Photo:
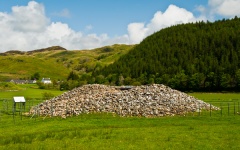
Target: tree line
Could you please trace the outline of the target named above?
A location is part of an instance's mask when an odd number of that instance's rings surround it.
[[[120,85],[124,84],[129,85],[152,84],[153,83],[164,84],[176,89],[184,91],[188,90],[197,91],[211,91],[234,90],[238,90],[240,87],[240,35],[240,19],[237,17],[229,20],[224,19],[216,22],[201,22],[178,25],[163,29],[144,39],[140,44],[135,47],[128,53],[112,64],[103,68],[93,72],[91,76],[89,75],[88,79],[94,80],[94,83],[98,83]],[[86,79],[81,79],[89,83],[91,83]]]

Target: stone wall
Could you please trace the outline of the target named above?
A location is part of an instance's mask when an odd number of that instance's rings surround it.
[[[216,107],[197,99],[182,92],[172,89],[171,88],[160,84],[146,85],[127,88],[129,90],[119,90],[122,88],[110,86],[94,84],[92,85],[85,85],[74,89],[61,95],[46,101],[42,103],[37,106],[31,108],[30,113],[31,114],[37,113],[43,116],[49,115],[50,116],[60,116],[64,118],[68,116],[77,115],[83,113],[102,112],[106,112],[115,113],[121,116],[134,116],[155,117],[166,116],[183,115],[190,112],[198,112],[203,109],[208,110],[216,110],[220,109]]]

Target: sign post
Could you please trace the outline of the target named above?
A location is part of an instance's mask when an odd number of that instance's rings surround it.
[[[17,104],[18,106],[18,107],[19,111],[18,109],[20,116],[21,114],[21,121],[22,119],[22,109],[26,110],[25,109],[25,105],[26,101],[24,97],[22,96],[15,96],[17,97],[13,97],[13,119],[15,119],[14,116],[15,118],[15,113],[17,110]]]

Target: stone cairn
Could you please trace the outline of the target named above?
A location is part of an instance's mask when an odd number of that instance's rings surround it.
[[[64,93],[61,95],[46,101],[38,105],[31,108],[30,114],[38,114],[42,116],[59,116],[65,118],[69,116],[78,115],[84,113],[92,113],[96,112],[115,113],[121,116],[132,116],[155,117],[166,116],[183,115],[187,113],[194,112],[199,112],[203,109],[208,110],[219,110],[219,108],[211,105],[195,98],[184,93],[170,88],[161,84],[146,85],[131,87],[119,87],[102,85],[96,84],[90,85],[85,85]]]

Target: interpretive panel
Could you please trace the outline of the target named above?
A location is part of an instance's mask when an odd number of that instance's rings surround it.
[[[26,102],[24,97],[20,96],[16,96],[18,97],[12,97],[14,98],[14,102]]]

